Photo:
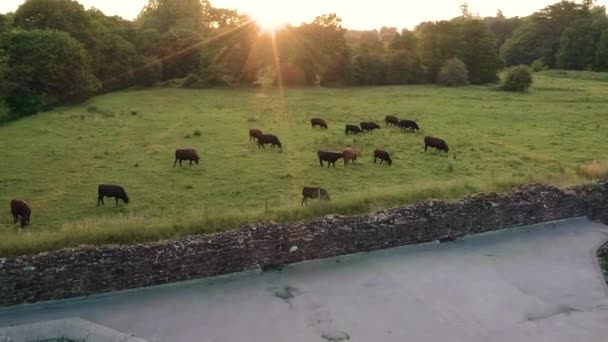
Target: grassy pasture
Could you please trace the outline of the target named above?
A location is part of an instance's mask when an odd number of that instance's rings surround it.
[[[313,88],[289,89],[214,89],[208,90],[158,89],[126,91],[99,96],[82,105],[63,108],[0,126],[0,202],[7,206],[0,211],[0,255],[13,255],[86,243],[124,243],[228,229],[242,223],[261,220],[298,220],[334,212],[345,214],[363,213],[430,197],[452,199],[477,191],[506,190],[514,185],[534,181],[563,185],[586,181],[576,171],[594,160],[607,160],[608,144],[604,136],[608,125],[608,74],[551,71],[537,74],[530,94],[503,93],[484,87],[442,88],[428,85],[416,86],[330,89]],[[317,149],[339,151],[350,145],[359,153],[358,163],[351,167],[321,168],[316,157]],[[132,203],[115,208],[113,200],[106,199],[105,207],[96,207],[97,184],[116,183],[125,186]],[[7,205],[11,198],[25,198],[33,208],[32,225],[21,232],[12,222]],[[299,208],[303,185],[321,185],[329,191],[332,202]],[[284,150],[260,150],[248,138],[249,127],[278,135]],[[202,159],[199,165],[172,168],[175,148],[196,147]],[[384,127],[383,117],[388,114],[417,121],[423,131],[415,134]],[[384,128],[367,135],[344,136],[344,124],[370,120],[378,122]],[[423,135],[435,135],[447,140],[451,153],[423,152]],[[371,154],[375,148],[385,148],[393,157],[393,166],[373,165]],[[327,131],[310,128],[310,117],[322,117],[330,124]]]

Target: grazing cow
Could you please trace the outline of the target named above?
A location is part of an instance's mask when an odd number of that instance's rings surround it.
[[[358,134],[363,132],[362,131],[360,127],[355,125],[350,125],[348,123],[345,127],[345,134],[348,135],[350,131],[350,133]]]
[[[311,121],[312,128],[314,128],[317,126],[327,130],[328,128],[326,121],[320,118],[312,118]]]
[[[31,210],[28,204],[24,200],[13,199],[10,203],[11,213],[16,224],[20,219],[21,227],[23,228],[30,222]]]
[[[103,198],[106,197],[115,198],[116,206],[118,206],[118,200],[121,199],[125,204],[129,204],[129,198],[126,192],[121,186],[117,185],[105,185],[103,184],[98,186],[98,198],[97,207],[100,203],[105,205]]]
[[[189,161],[189,165],[192,165],[193,160],[196,164],[198,164],[200,159],[195,149],[189,148],[185,149],[177,149],[175,152],[175,159],[173,167],[175,167],[178,162],[179,162],[180,167],[182,167],[182,161],[184,160]]]
[[[265,145],[267,144],[271,144],[271,148],[273,148],[276,146],[280,149],[282,150],[282,146],[280,141],[279,140],[275,135],[263,134],[258,137],[258,148],[264,148],[265,150]]]
[[[377,159],[380,159],[381,160],[380,164],[381,164],[386,161],[389,166],[392,165],[392,160],[390,156],[386,151],[378,149],[374,150],[374,163],[376,163]]]
[[[250,141],[259,139],[259,136],[263,135],[263,133],[261,130],[257,129],[250,129],[249,132],[249,137]]]
[[[428,147],[431,147],[437,149],[435,150],[443,151],[447,153],[448,153],[449,149],[449,148],[445,141],[439,138],[428,136],[427,135],[424,139],[425,147],[425,151],[426,153]]]
[[[352,160],[353,164],[357,159],[357,155],[351,147],[348,147],[343,150],[344,165],[346,168],[347,163]]]
[[[399,124],[399,120],[396,116],[388,115],[386,117],[385,115],[385,120],[387,127],[389,124],[393,126],[398,126]]]
[[[400,127],[402,131],[407,129],[411,129],[413,131],[419,131],[419,127],[415,121],[409,120],[401,120],[399,123],[399,127]]]
[[[371,132],[375,129],[381,129],[381,127],[377,124],[373,122],[361,122],[360,125],[361,129],[365,134],[366,130],[367,132]]]
[[[329,169],[331,163],[333,165],[335,169],[335,162],[340,159],[343,158],[343,154],[341,153],[332,152],[318,151],[318,155],[319,161],[321,166],[323,166],[323,161],[329,162],[327,163]]]
[[[322,200],[330,200],[330,198],[326,190],[322,188],[318,187],[304,187],[302,193],[303,198],[302,199],[301,206],[302,206],[307,203],[308,199],[314,199],[318,198]]]

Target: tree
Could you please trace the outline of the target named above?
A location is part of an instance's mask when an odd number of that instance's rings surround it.
[[[527,91],[533,82],[532,73],[529,67],[524,65],[520,65],[508,69],[502,83],[502,89],[506,91],[517,92],[523,92]]]
[[[418,52],[422,63],[425,67],[428,74],[428,78],[431,82],[435,82],[440,69],[445,60],[455,57],[461,56],[463,40],[457,22],[440,21],[435,23],[427,22],[421,24],[416,27],[415,32],[418,39]]]
[[[82,44],[64,32],[41,30],[14,31],[9,34],[5,42],[7,61],[6,78],[10,85],[7,98],[7,103],[14,117],[33,114],[37,111],[51,107],[58,104],[69,103],[81,101],[91,96],[99,87],[99,83],[92,73],[87,53]]]
[[[27,30],[40,29],[51,29],[66,32],[83,44],[87,50],[93,50],[96,44],[96,39],[91,21],[83,6],[76,1],[70,0],[27,0],[16,10],[13,20],[13,25],[18,28],[22,28]]]
[[[523,19],[518,17],[506,18],[499,9],[496,17],[487,17],[482,20],[486,23],[490,29],[495,34],[497,42],[496,44],[498,49],[512,36],[513,32],[523,24]]]
[[[595,49],[593,35],[591,27],[592,23],[590,16],[586,16],[576,20],[565,29],[561,37],[560,43],[560,47],[557,54],[557,67],[563,69],[583,70],[591,66],[593,61],[593,52]]]
[[[405,50],[413,52],[416,52],[418,47],[418,40],[414,32],[404,29],[401,33],[396,35],[392,40],[389,45],[389,50],[392,51]]]
[[[467,68],[470,82],[474,84],[482,84],[498,80],[497,73],[502,66],[496,47],[496,38],[493,32],[480,20],[468,20],[461,23],[463,44],[461,57]]]
[[[406,50],[398,50],[390,53],[388,57],[387,74],[387,84],[405,84],[420,83],[424,82],[424,71],[419,58],[414,52]]]
[[[382,42],[389,42],[393,40],[399,33],[396,27],[390,27],[383,26],[380,31],[379,33],[380,39]]]
[[[350,52],[348,48],[345,36],[346,31],[341,24],[342,20],[334,13],[319,16],[310,24],[302,24],[296,31],[296,39],[300,45],[301,55],[310,60],[310,64],[314,65],[314,71],[322,85],[334,84],[347,82],[350,63]]]
[[[133,83],[137,85],[144,86],[152,86],[158,82],[162,81],[162,65],[161,61],[154,57],[141,57],[141,59],[136,65],[134,70],[134,74]]]
[[[465,85],[469,83],[468,78],[468,72],[466,66],[460,59],[456,58],[451,58],[445,62],[442,66],[437,78],[437,83],[447,86],[458,86]]]
[[[546,38],[549,33],[545,26],[533,21],[527,21],[513,33],[512,37],[508,39],[500,49],[500,54],[502,58],[507,66],[518,65],[522,64],[529,65],[535,60],[551,54],[551,48]]]
[[[352,74],[352,84],[364,86],[379,85],[386,84],[386,75],[387,67],[385,57],[383,54],[371,53],[363,50],[363,54],[358,55],[353,59]]]
[[[602,32],[599,40],[596,45],[595,50],[595,69],[599,71],[608,71],[608,28]]]

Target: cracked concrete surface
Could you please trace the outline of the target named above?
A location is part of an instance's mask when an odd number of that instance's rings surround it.
[[[608,292],[595,257],[595,249],[608,238],[608,227],[581,218],[486,234],[446,243],[413,246],[305,263],[286,267],[281,271],[247,273],[158,287],[42,304],[20,306],[0,310],[0,327],[47,320],[78,317],[155,342],[224,341],[541,341],[606,341],[608,337]]]

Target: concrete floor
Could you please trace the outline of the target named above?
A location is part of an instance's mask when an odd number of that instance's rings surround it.
[[[552,342],[569,341],[583,342],[608,341],[608,293],[595,258],[595,249],[608,238],[608,227],[581,218],[565,221],[481,235],[445,244],[428,244],[305,263],[288,267],[282,272],[252,272],[223,277],[59,302],[0,309],[0,327],[46,320],[79,317],[153,342],[230,341],[346,341],[494,341],[548,341]]]

